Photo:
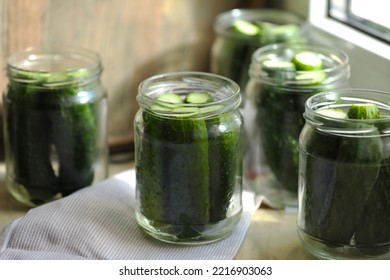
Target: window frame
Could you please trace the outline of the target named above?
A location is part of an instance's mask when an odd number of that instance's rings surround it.
[[[390,45],[385,38],[377,38],[381,35],[370,33],[366,30],[344,22],[331,16],[329,10],[330,4],[330,0],[310,0],[309,11],[309,22],[314,26],[344,40],[389,60],[390,60]]]

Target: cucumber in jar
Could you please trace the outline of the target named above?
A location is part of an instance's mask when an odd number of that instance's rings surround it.
[[[218,222],[225,219],[238,180],[237,175],[238,165],[242,163],[238,150],[240,146],[240,133],[232,132],[237,128],[231,123],[237,120],[223,113],[219,116],[204,118],[199,116],[210,111],[221,109],[222,105],[206,105],[214,100],[208,92],[191,92],[181,96],[174,96],[170,93],[163,94],[156,98],[156,103],[150,106],[150,110],[143,110],[144,128],[143,144],[137,143],[139,154],[137,167],[138,189],[141,202],[141,213],[156,226],[171,225],[174,232],[179,238],[189,238],[198,236],[205,225]],[[221,131],[220,125],[221,121],[226,125],[226,130]]]
[[[371,216],[372,207],[368,206],[371,197],[376,196],[375,186],[384,180],[380,170],[383,156],[383,144],[377,127],[369,122],[377,116],[370,113],[374,105],[364,106],[353,104],[346,113],[339,109],[324,109],[316,111],[321,115],[336,119],[344,119],[346,127],[359,132],[359,135],[341,136],[321,133],[312,129],[303,130],[304,147],[310,152],[311,156],[301,162],[305,171],[305,180],[302,186],[304,190],[303,195],[304,207],[305,231],[309,234],[326,242],[334,245],[359,243],[359,229],[362,225],[368,233],[374,229],[367,223],[361,224],[368,210]],[[352,117],[363,121],[348,122]]]
[[[282,84],[278,85],[263,83],[261,86],[256,100],[257,106],[257,116],[256,121],[262,135],[262,145],[267,163],[279,184],[287,190],[293,193],[297,193],[298,186],[299,145],[298,141],[300,133],[304,125],[304,119],[302,115],[305,110],[305,102],[307,98],[321,90],[321,86],[316,90],[313,85],[319,86],[325,80],[326,76],[322,69],[323,67],[322,62],[317,53],[306,51],[298,51],[290,60],[284,59],[269,59],[262,62],[262,68],[270,79],[276,80]]]
[[[8,97],[3,101],[9,103],[5,112],[6,128],[5,132],[9,139],[9,145],[12,152],[13,158],[12,172],[16,183],[24,186],[32,203],[36,205],[40,204],[50,199],[59,192],[58,179],[51,164],[50,155],[51,148],[50,135],[47,130],[50,125],[50,120],[48,116],[45,112],[45,105],[42,101],[46,92],[42,91],[38,92],[36,88],[38,82],[35,78],[19,73],[21,79],[32,81],[28,84],[17,81],[11,81],[8,88]]]
[[[8,129],[11,149],[15,157],[15,181],[25,186],[31,197],[39,204],[45,201],[59,192],[64,196],[68,195],[82,187],[90,185],[94,179],[93,167],[96,145],[96,116],[93,112],[93,104],[77,102],[77,95],[80,90],[77,82],[72,83],[74,71],[57,73],[22,71],[18,75],[23,82],[15,81],[11,82],[9,97],[15,105],[11,105],[7,116],[9,120]],[[53,152],[58,159],[58,168],[53,164],[51,156]],[[40,194],[35,194],[38,189]]]

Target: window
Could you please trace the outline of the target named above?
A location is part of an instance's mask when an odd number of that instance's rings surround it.
[[[387,7],[383,7],[384,1],[382,0],[328,0],[328,16],[343,23],[385,42],[390,44],[390,20]]]
[[[310,9],[309,20],[311,24],[332,34],[385,58],[390,59],[390,18],[388,15],[388,9],[385,1],[381,0],[310,0]]]

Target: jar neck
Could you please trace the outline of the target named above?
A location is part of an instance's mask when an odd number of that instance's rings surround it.
[[[328,91],[317,94],[309,98],[306,103],[304,116],[306,123],[315,129],[327,134],[349,137],[369,137],[381,135],[390,136],[390,107],[389,103],[390,93],[380,91],[361,89],[337,89],[339,90]],[[319,113],[322,108],[343,110],[346,114],[351,104],[368,103],[376,104],[381,113],[381,118],[373,119],[340,119]]]
[[[328,48],[311,44],[299,43],[284,43],[282,44],[275,44],[266,46],[259,49],[252,55],[252,61],[249,70],[250,78],[263,83],[277,86],[281,86],[286,88],[297,89],[297,88],[310,91],[318,89],[327,89],[336,87],[342,85],[346,85],[350,76],[350,68],[348,56],[340,50]],[[270,60],[279,61],[277,60],[287,61],[291,61],[294,55],[302,51],[308,51],[316,53],[322,61],[323,69],[312,71],[299,71],[278,69],[277,75],[271,75],[269,71],[264,65],[264,61]],[[317,81],[315,77],[319,77],[322,79]]]
[[[10,81],[38,88],[52,88],[86,85],[96,81],[101,77],[102,67],[99,55],[88,50],[74,49],[62,49],[58,50],[42,49],[36,49],[30,48],[14,54],[10,56],[7,62],[7,75]]]
[[[156,97],[165,93],[175,93],[180,96],[193,92],[207,92],[212,96],[213,101],[203,104],[180,104],[182,116],[192,116],[195,118],[208,118],[229,111],[235,110],[239,107],[241,100],[240,90],[238,84],[227,78],[214,74],[199,72],[178,72],[154,76],[143,81],[139,86],[137,100],[141,109],[146,110],[154,114],[166,117],[174,117],[178,116],[178,112],[173,113],[169,110],[165,111],[160,107],[161,110],[153,110],[153,105],[157,105]],[[172,107],[172,104],[158,100],[158,104],[167,108]],[[197,108],[196,114],[189,108]]]

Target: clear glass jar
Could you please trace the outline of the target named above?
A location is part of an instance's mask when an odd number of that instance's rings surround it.
[[[297,225],[299,237],[305,248],[316,257],[327,259],[390,259],[390,109],[390,93],[371,90],[345,89],[324,92],[316,95],[307,100],[305,114],[306,123],[300,136],[299,193],[299,204]],[[350,119],[348,114],[343,118],[339,118],[335,115],[325,114],[319,110],[336,108],[347,113],[352,104],[362,104],[376,104],[380,113],[380,118],[370,119]]]
[[[297,207],[298,177],[298,141],[300,132],[304,124],[303,117],[305,102],[310,96],[326,90],[348,86],[348,79],[350,74],[348,58],[346,54],[338,50],[310,44],[276,44],[261,48],[254,53],[250,69],[250,79],[246,88],[247,100],[243,112],[245,123],[246,138],[245,163],[245,178],[249,185],[258,193],[265,196],[270,206],[277,208]],[[316,55],[322,64],[322,70],[295,70],[269,67],[270,63],[291,62],[297,53],[308,52]]]
[[[7,60],[7,74],[9,82],[3,97],[6,177],[6,183],[8,190],[15,199],[24,204],[33,207],[70,194],[93,183],[101,180],[107,176],[107,101],[106,94],[100,83],[102,68],[99,56],[93,52],[77,49],[52,50],[31,48],[12,54]]]
[[[237,82],[241,89],[241,95],[245,96],[244,91],[249,78],[248,69],[251,62],[251,57],[254,51],[261,47],[269,44],[291,42],[304,41],[304,37],[305,21],[297,15],[285,11],[269,9],[235,9],[219,14],[214,22],[214,31],[216,36],[211,49],[210,72],[227,77]],[[258,25],[260,32],[254,35],[243,34],[234,29],[234,23],[238,20],[243,20]]]
[[[194,72],[180,72],[158,75],[147,79],[140,84],[137,98],[140,108],[135,119],[135,144],[136,190],[137,205],[136,212],[137,221],[148,234],[160,240],[173,243],[194,244],[208,243],[225,237],[231,233],[240,219],[242,211],[242,196],[243,120],[238,108],[240,101],[239,87],[236,83],[224,77],[208,73]],[[174,104],[159,100],[164,93],[174,94],[184,100],[189,93],[207,93],[212,97],[212,101],[205,103],[186,103]]]

